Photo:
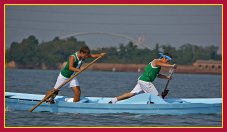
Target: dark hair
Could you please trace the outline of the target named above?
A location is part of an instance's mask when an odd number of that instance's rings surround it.
[[[85,46],[83,47],[81,47],[80,52],[81,54],[81,52],[84,53],[90,54],[90,50],[89,47]]]
[[[164,55],[166,55],[172,58],[173,60],[173,56],[172,55],[168,53],[164,53]]]

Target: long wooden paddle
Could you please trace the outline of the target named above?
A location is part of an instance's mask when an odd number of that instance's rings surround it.
[[[58,87],[56,89],[52,90],[50,91],[52,92],[47,93],[49,94],[45,96],[39,103],[29,110],[29,112],[31,112],[35,109],[41,104],[47,100],[49,98],[57,91],[61,88],[66,84],[71,81],[74,77],[78,76],[81,72],[85,70],[99,59],[103,56],[100,56],[94,60],[90,63],[84,67],[85,68],[81,70],[75,74],[71,77]]]
[[[167,94],[168,94],[169,90],[167,88],[170,81],[170,80],[169,78],[166,84],[163,92],[162,93],[162,98],[164,99]],[[170,78],[171,78],[174,71],[173,67],[171,70],[170,68]]]

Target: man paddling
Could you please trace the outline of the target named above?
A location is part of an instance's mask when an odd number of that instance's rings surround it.
[[[102,56],[103,56],[107,53],[95,54],[90,54],[90,50],[87,46],[80,48],[80,51],[78,51],[71,55],[70,56],[65,67],[63,68],[59,74],[59,75],[55,84],[54,89],[56,89],[62,84],[66,81],[76,72],[78,72],[82,70],[80,68],[83,62],[86,58],[96,58]],[[65,86],[69,85],[69,87],[71,87],[74,93],[74,97],[73,102],[77,102],[80,101],[80,97],[81,93],[80,86],[79,82],[75,76],[69,83],[68,82]],[[46,102],[51,104],[56,102],[54,100],[55,97],[58,93],[58,91],[56,91]],[[46,95],[48,95],[52,90],[48,92],[47,93]]]
[[[177,68],[176,64],[171,65],[168,63],[172,60],[172,56],[167,53],[166,54],[160,53],[160,57],[159,59],[155,59],[146,66],[143,73],[138,79],[137,84],[131,92],[122,94],[121,96],[116,97],[112,99],[109,103],[113,103],[114,104],[118,101],[129,98],[143,91],[146,93],[150,93],[155,95],[158,96],[159,94],[157,90],[153,84],[152,83],[155,79],[156,77],[166,79],[171,79],[171,76],[169,76],[163,75],[159,73],[161,69],[161,67],[172,68],[176,69]]]

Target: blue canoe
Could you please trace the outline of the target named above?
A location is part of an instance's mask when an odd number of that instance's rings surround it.
[[[82,97],[80,102],[76,103],[72,102],[72,98],[69,98],[65,96],[56,96],[56,104],[48,104],[44,102],[38,107],[33,112],[53,112],[62,113],[60,112],[69,113],[135,113],[140,114],[167,115],[193,114],[222,114],[222,98],[168,98],[163,100],[162,98],[147,93],[143,93],[128,99],[120,101],[115,104],[107,104],[112,99],[109,97]],[[6,110],[29,110],[43,99],[45,95],[33,94],[21,93],[5,92]]]

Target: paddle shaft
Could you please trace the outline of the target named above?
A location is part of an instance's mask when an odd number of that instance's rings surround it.
[[[164,99],[167,94],[168,94],[169,90],[167,90],[168,84],[169,86],[170,79],[171,78],[174,71],[174,69],[171,69],[170,73],[170,77],[168,80],[162,93],[162,98]]]
[[[77,76],[83,71],[85,70],[99,59],[103,56],[99,56],[99,57],[92,61],[92,62],[85,66],[85,68],[84,68],[75,74],[71,77],[58,87],[50,92],[49,94],[42,99],[39,103],[29,110],[29,112],[31,112],[35,109],[41,104],[46,101],[46,100],[52,96],[52,94],[53,94],[61,88],[66,84],[71,81],[71,80]]]
[[[170,81],[170,80],[169,78],[165,86],[164,91],[167,90],[168,85]],[[171,69],[170,75],[170,79],[171,78],[174,71],[174,69]]]

